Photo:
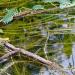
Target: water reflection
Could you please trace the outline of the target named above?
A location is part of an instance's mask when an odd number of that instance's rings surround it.
[[[72,48],[72,55],[71,53],[70,57],[67,57],[65,53],[63,52],[62,51],[62,50],[58,52],[55,59],[56,59],[59,64],[63,66],[63,68],[66,73],[66,75],[75,75],[75,68],[74,70],[75,66],[75,43],[73,43]],[[39,73],[37,74],[33,74],[36,75],[60,75],[60,74],[56,72],[54,73],[55,72],[45,67],[42,67]],[[65,46],[62,46],[64,45],[60,46],[62,48]],[[59,46],[57,45],[55,46],[54,44],[54,47]]]
[[[69,75],[75,75],[75,68],[74,70],[75,66],[75,43],[73,43],[72,48],[72,55],[71,53],[70,57],[68,57],[65,55],[66,54],[61,52],[60,56],[57,56],[57,58],[59,62],[63,67],[64,69],[68,74]]]
[[[56,63],[57,62],[61,65],[62,65],[64,70],[67,74],[65,75],[75,75],[75,68],[74,70],[75,66],[75,42],[73,42],[72,47],[72,53],[69,57],[67,56],[66,55],[63,51],[64,45],[62,44],[58,44],[56,43],[52,45],[53,46],[49,48],[54,48],[51,50],[57,50],[54,52],[57,52],[55,56],[55,57],[52,58],[56,59]],[[40,69],[39,73],[35,74],[32,75],[59,75],[57,72],[53,73],[54,71],[51,70],[44,67],[43,67]],[[49,40],[53,42],[53,41],[61,39],[59,40],[63,40],[64,36],[62,35],[58,35],[60,36],[51,34],[50,33]],[[41,34],[44,35],[46,38],[47,34],[47,31],[46,33],[45,28],[41,27],[41,31],[42,29]],[[62,28],[66,28],[69,26],[67,24],[63,24],[62,27]],[[70,32],[74,33],[75,31],[74,29],[73,28],[72,31]],[[42,69],[43,72],[41,74],[41,69]],[[74,28],[75,28],[75,27],[73,27]],[[60,49],[60,50],[59,51],[59,49]]]

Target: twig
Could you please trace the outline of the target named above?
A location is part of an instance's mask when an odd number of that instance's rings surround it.
[[[17,50],[13,51],[10,52],[1,57],[0,58],[0,62],[2,62],[2,60],[7,58],[17,53],[18,52],[19,52],[18,48]]]
[[[31,10],[25,11],[18,13],[15,17],[14,15],[14,19],[26,16],[36,15],[36,14],[49,13],[51,11],[59,9],[60,8],[49,8],[51,9],[39,10]]]
[[[7,43],[3,44],[8,48],[12,49],[13,51],[8,53],[1,57],[0,56],[0,61],[3,59],[8,58],[14,54],[18,52],[19,52],[24,55],[35,59],[44,64],[45,65],[47,65],[50,69],[54,70],[59,71],[60,75],[62,75],[62,72],[65,72],[63,70],[57,63],[53,62],[52,62],[41,57],[35,54],[20,48],[17,48],[11,44]]]
[[[47,60],[35,54],[20,48],[17,48],[12,45],[12,44],[6,43],[4,44],[6,47],[9,48],[15,51],[12,51],[13,53],[9,53],[9,55],[8,54],[6,56],[8,56],[8,57],[11,55],[18,52],[18,51],[21,52],[22,54],[32,58],[36,59],[42,63],[46,64],[46,65],[49,65],[51,67],[52,66],[53,69],[52,63],[55,67],[57,67],[57,68],[59,67],[59,68],[62,68],[60,66],[58,66],[58,64],[55,63],[55,62],[51,62],[51,61]],[[3,58],[3,57],[1,59]],[[58,67],[57,66],[58,66]]]
[[[44,51],[45,54],[48,61],[48,56],[47,55],[48,51],[47,50],[47,46],[49,38],[49,32],[48,25],[46,29],[47,31],[47,37],[45,42]]]

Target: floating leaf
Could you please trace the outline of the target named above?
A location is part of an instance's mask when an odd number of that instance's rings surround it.
[[[17,9],[11,8],[13,9],[9,9],[9,11],[7,8],[7,13],[3,18],[1,21],[6,24],[12,21],[13,20],[13,16],[14,16],[18,13]]]
[[[40,5],[35,5],[35,7],[34,5],[32,9],[35,10],[44,9],[44,6]]]
[[[9,41],[9,38],[0,38],[0,41]]]
[[[58,2],[60,0],[43,0],[43,2],[47,3],[48,2]]]
[[[0,33],[3,33],[3,31],[4,30],[0,29]]]
[[[9,42],[10,41],[9,38],[0,38],[0,45],[3,45],[2,41],[3,42]]]

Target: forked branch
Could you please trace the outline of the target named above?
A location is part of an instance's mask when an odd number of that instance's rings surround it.
[[[3,59],[8,58],[16,53],[20,52],[20,53],[24,55],[32,58],[35,59],[40,62],[48,66],[49,66],[49,68],[57,71],[61,71],[62,72],[63,71],[61,67],[57,64],[54,62],[52,62],[41,57],[33,53],[20,48],[16,48],[16,47],[9,43],[6,43],[3,45],[10,49],[12,50],[12,51],[8,53],[1,57],[0,56],[0,61]]]

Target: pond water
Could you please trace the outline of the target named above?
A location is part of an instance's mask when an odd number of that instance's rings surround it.
[[[54,50],[58,50],[55,52],[57,52],[55,56],[56,57],[53,57],[57,62],[58,63],[61,65],[66,73],[66,75],[75,75],[75,42],[72,43],[72,49],[71,47],[72,50],[72,54],[68,57],[69,56],[65,56],[67,55],[63,52],[64,46],[62,43],[61,45],[56,43],[55,44],[54,43],[52,47],[53,49]],[[33,73],[33,75],[61,75],[56,72],[54,73],[55,72],[51,70],[46,67],[42,67],[39,72],[40,73]],[[52,35],[50,35],[49,38],[50,42],[51,41],[61,38],[63,39],[65,37],[60,35],[62,37],[57,38],[56,36]],[[41,32],[42,35],[47,36],[47,34],[44,29],[44,27]],[[75,28],[74,30],[75,27],[75,26],[71,28],[74,28],[70,31],[73,33],[75,32]],[[67,28],[67,25],[65,24],[62,26]],[[60,48],[60,52],[59,50]],[[42,28],[42,27],[41,26],[41,28]]]
[[[75,42],[72,43],[72,54],[70,55],[70,57],[67,57],[66,54],[62,51],[64,46],[63,44],[60,45],[60,44],[57,44],[57,43],[53,44],[53,46],[49,46],[53,48],[53,50],[56,50],[55,52],[57,52],[57,54],[55,55],[55,57],[53,57],[60,65],[63,66],[64,70],[66,72],[66,75],[75,75],[75,69],[74,68],[75,68]],[[33,69],[32,71],[32,74],[31,75],[61,75],[58,72],[55,72],[47,68],[47,67],[41,67],[41,69],[38,69],[36,67],[32,66],[31,69]],[[49,39],[50,41],[54,41],[55,42],[55,39],[57,41],[57,39],[60,39],[61,41],[64,38],[63,34],[62,35],[59,35],[59,37],[57,38],[58,35],[57,36],[53,34],[49,36]],[[41,26],[40,29],[41,30],[41,35],[43,35],[43,37],[47,37],[47,31],[45,30],[45,27]],[[67,28],[67,24],[63,24],[61,28]],[[75,31],[74,29],[71,32],[74,33]],[[61,50],[59,51],[59,49]],[[34,69],[32,67],[34,67]],[[72,27],[75,28],[75,27]]]
[[[57,54],[55,59],[56,59],[59,64],[63,66],[64,70],[66,73],[66,75],[75,75],[75,42],[73,42],[72,47],[72,55],[71,53],[70,57],[68,57],[65,55],[66,54],[62,52],[62,50],[57,53],[59,54]],[[60,75],[60,74],[56,72],[54,73],[55,72],[51,70],[46,67],[42,67],[38,73],[33,73],[33,75]],[[65,46],[62,46],[64,45],[60,46],[62,48]],[[55,45],[54,44],[54,46],[55,46]]]

